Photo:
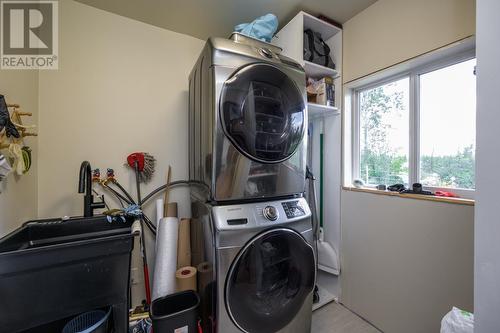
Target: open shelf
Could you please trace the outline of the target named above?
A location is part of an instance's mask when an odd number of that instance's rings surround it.
[[[329,39],[338,33],[342,31],[341,29],[329,23],[311,15],[305,12],[302,12],[304,21],[303,24],[304,30],[309,29],[320,33],[322,37],[325,41]]]
[[[320,65],[304,60],[304,68],[307,75],[308,76],[313,78],[317,78],[330,77],[336,78],[340,76],[340,74],[337,70],[327,67]]]
[[[340,114],[340,111],[337,107],[322,105],[314,103],[308,103],[308,115],[310,120],[318,118],[332,116]]]
[[[319,302],[313,304],[313,311],[314,311],[334,301],[336,301],[336,297],[331,293],[327,290],[319,285],[318,286]]]

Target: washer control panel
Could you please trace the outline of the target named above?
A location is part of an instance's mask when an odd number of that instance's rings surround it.
[[[299,217],[306,215],[304,208],[303,208],[298,200],[293,201],[281,202],[286,215],[288,219]]]
[[[296,199],[283,200],[233,205],[212,206],[211,208],[214,221],[218,230],[229,230],[248,229],[266,227],[297,222],[310,217],[311,213],[305,198],[294,198]]]
[[[269,205],[263,209],[263,214],[265,218],[271,221],[274,221],[278,219],[279,215],[278,211],[275,206]]]

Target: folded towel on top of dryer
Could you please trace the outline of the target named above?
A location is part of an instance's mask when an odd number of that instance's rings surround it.
[[[271,42],[271,40],[277,30],[278,26],[278,21],[277,17],[273,14],[267,14],[257,18],[250,23],[244,23],[236,25],[234,28],[235,31],[247,36],[249,36],[267,42]]]

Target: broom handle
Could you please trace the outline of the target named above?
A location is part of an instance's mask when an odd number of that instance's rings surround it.
[[[140,188],[140,174],[139,167],[137,159],[134,163],[134,167],[136,175],[136,179],[137,197],[137,202],[140,207],[142,204]]]
[[[170,164],[168,169],[167,176],[167,187],[164,193],[164,217],[167,217],[168,206],[169,198],[169,190],[168,186],[170,185],[171,179],[171,168]]]

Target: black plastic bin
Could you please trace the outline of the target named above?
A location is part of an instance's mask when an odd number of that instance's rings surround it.
[[[154,333],[172,333],[176,332],[189,333],[198,333],[198,320],[199,316],[198,312],[200,301],[198,294],[191,290],[173,294],[154,300],[152,303],[150,311],[150,317],[152,320]]]
[[[55,219],[28,222],[0,240],[0,332],[18,332],[32,329],[97,308],[112,307],[113,326],[116,332],[128,332],[128,296],[131,252],[133,248],[133,235],[131,235],[131,220],[124,223],[108,223],[104,215],[90,218],[75,218],[64,221]]]

